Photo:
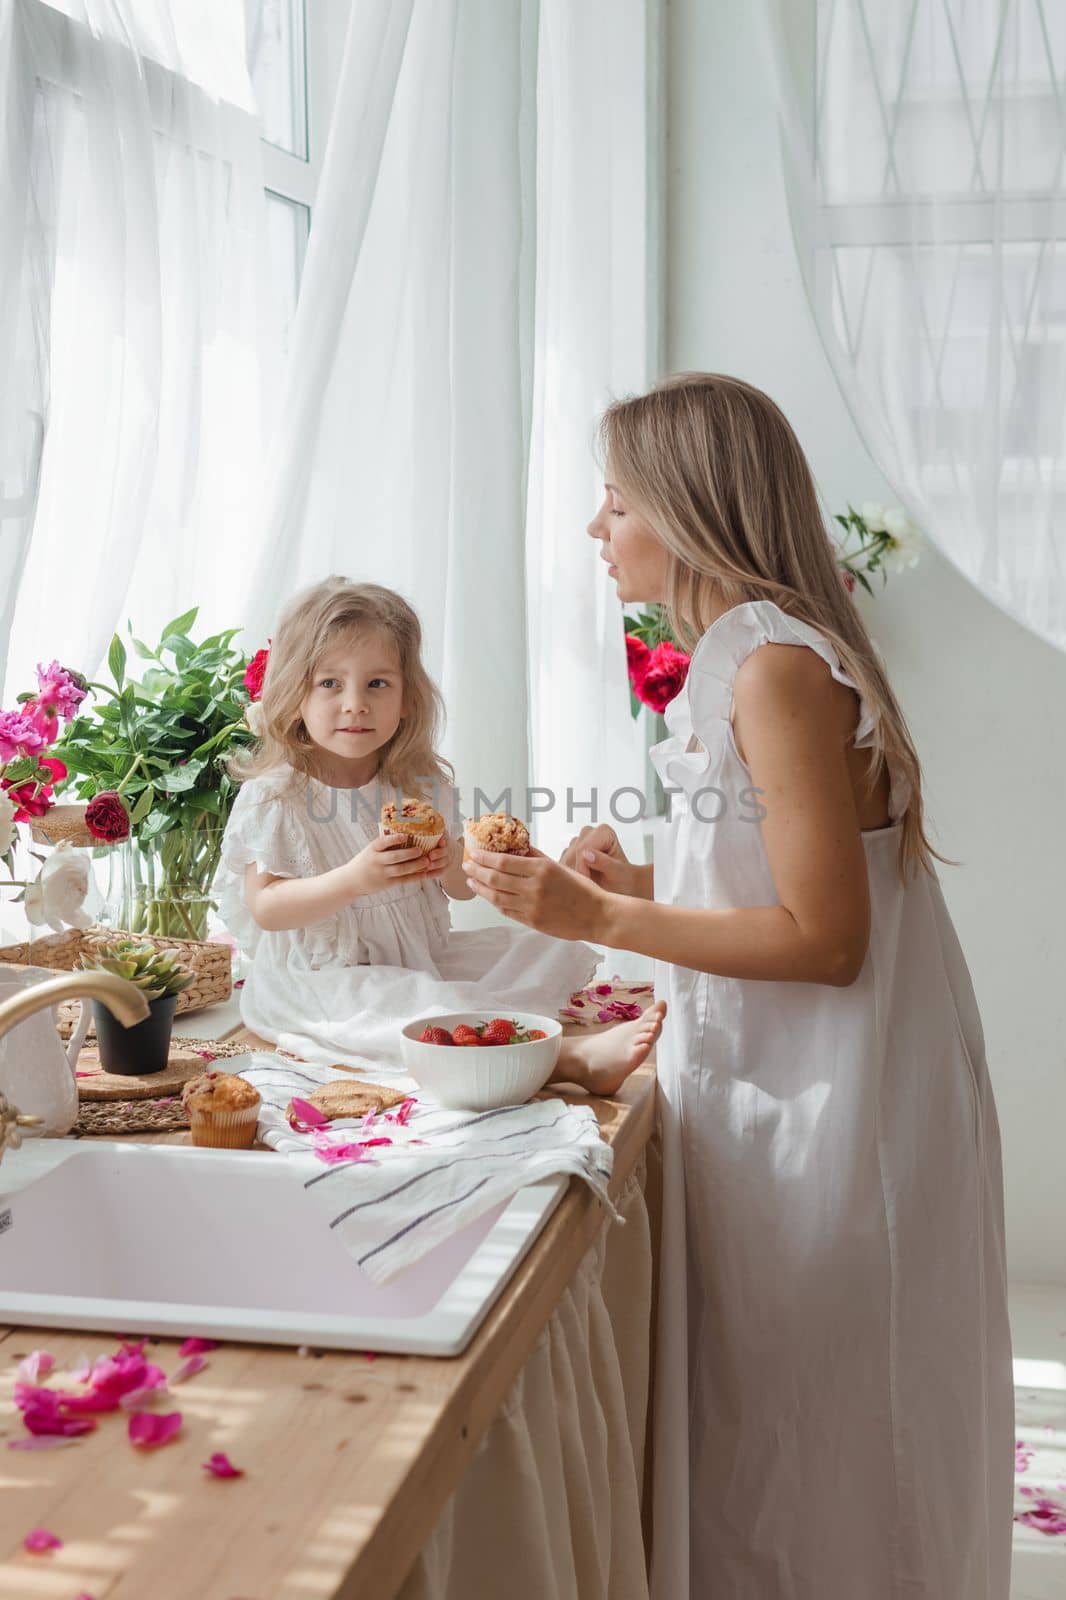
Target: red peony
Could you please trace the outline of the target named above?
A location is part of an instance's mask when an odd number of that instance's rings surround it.
[[[94,837],[108,843],[115,843],[128,838],[130,830],[129,816],[122,798],[114,791],[100,791],[88,804],[85,815],[86,825]]]
[[[51,782],[30,779],[15,787],[6,780],[0,780],[0,786],[16,808],[13,818],[14,822],[24,822],[43,815],[53,806],[53,786],[67,777],[67,768],[59,758],[37,757],[38,765],[52,773]]]
[[[629,678],[634,690],[638,695],[645,676],[651,655],[651,651],[645,642],[637,636],[627,634],[625,638],[627,655],[627,663]]]
[[[678,694],[686,681],[690,658],[669,642],[664,641],[651,650],[641,682],[634,685],[634,692],[642,703],[661,713]]]
[[[255,653],[249,663],[244,676],[244,683],[252,702],[260,700],[269,658],[269,648],[262,648]]]

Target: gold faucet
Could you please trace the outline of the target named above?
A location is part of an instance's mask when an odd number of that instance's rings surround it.
[[[32,985],[0,1005],[0,1038],[35,1012],[63,1000],[85,997],[101,1001],[124,1026],[129,1027],[149,1016],[149,1007],[144,993],[133,984],[114,974],[99,972],[78,972]],[[23,1114],[0,1093],[0,1160],[6,1148],[16,1149],[21,1143],[21,1129],[40,1126],[41,1117]]]
[[[149,1014],[149,1006],[143,992],[127,980],[110,973],[80,971],[32,985],[0,1004],[0,1039],[12,1028],[39,1010],[62,1001],[83,997],[101,1001],[124,1026],[129,1027],[145,1019]]]

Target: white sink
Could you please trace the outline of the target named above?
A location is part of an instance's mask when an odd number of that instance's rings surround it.
[[[309,1199],[287,1156],[269,1152],[231,1152],[117,1141],[36,1140],[6,1154],[0,1166],[0,1323],[234,1340],[439,1355],[457,1354],[464,1348],[568,1186],[565,1175],[529,1186],[465,1227],[384,1285],[376,1285],[361,1269]]]

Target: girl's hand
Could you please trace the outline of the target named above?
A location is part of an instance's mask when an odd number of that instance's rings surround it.
[[[466,879],[475,892],[510,918],[549,934],[569,940],[599,939],[611,895],[589,879],[533,849],[526,857],[475,849],[465,864]]]
[[[424,878],[436,880],[440,879],[448,870],[454,850],[454,843],[446,834],[436,847],[424,857],[425,865]]]
[[[610,892],[650,899],[650,885],[645,885],[647,869],[636,866],[628,860],[613,828],[607,824],[585,827],[566,849],[560,859],[562,865],[588,878]]]
[[[375,839],[348,863],[353,895],[367,895],[376,893],[409,879],[421,879],[427,876],[427,866],[439,853],[440,848],[427,854],[416,848],[397,844],[395,836],[382,836]]]

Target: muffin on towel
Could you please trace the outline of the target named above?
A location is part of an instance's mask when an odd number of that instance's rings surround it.
[[[464,861],[468,860],[471,847],[499,853],[527,856],[530,846],[529,834],[525,824],[507,813],[495,812],[467,823],[464,832]]]
[[[261,1095],[249,1082],[237,1075],[209,1070],[183,1084],[182,1104],[189,1116],[193,1145],[219,1148],[250,1149],[255,1139]]]
[[[404,798],[401,804],[389,802],[382,806],[380,817],[380,834],[401,840],[406,847],[418,849],[424,853],[429,853],[439,842],[445,831],[445,821],[441,814],[427,802],[419,799]]]

